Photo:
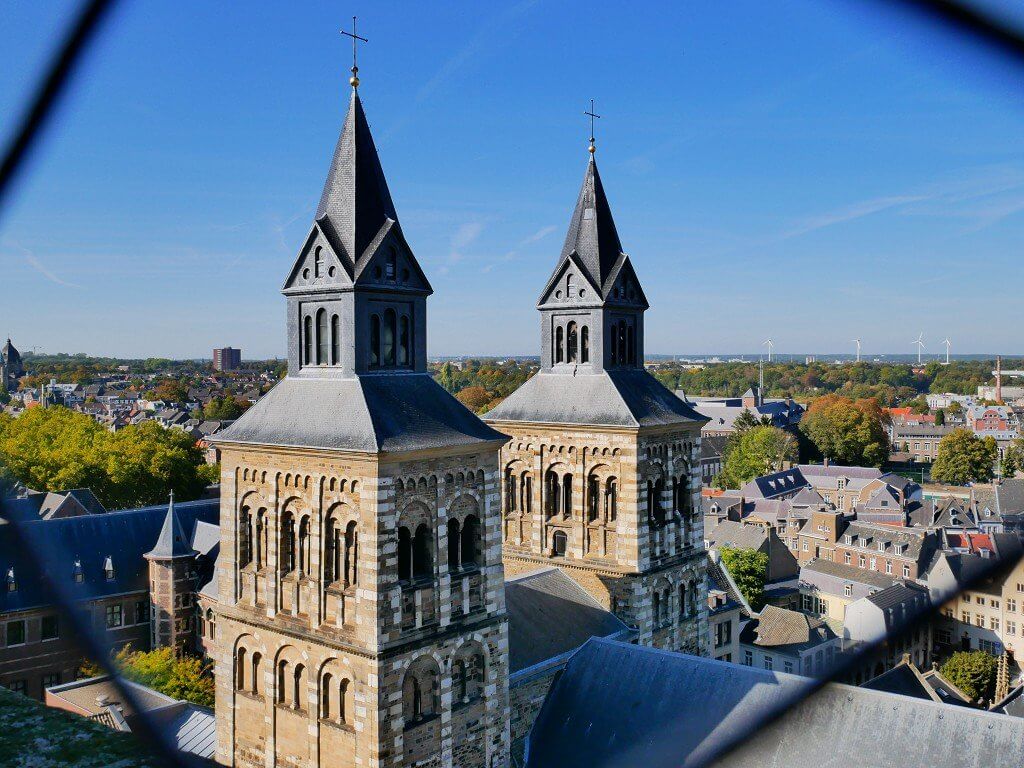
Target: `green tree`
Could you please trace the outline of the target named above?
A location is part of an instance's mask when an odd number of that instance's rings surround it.
[[[772,420],[770,416],[764,415],[759,418],[754,415],[749,409],[746,409],[733,421],[734,435],[743,433],[757,426],[772,426]]]
[[[1002,476],[1008,478],[1014,478],[1018,472],[1024,471],[1024,437],[1018,437],[1005,449],[1002,463],[1000,469]]]
[[[969,430],[961,428],[953,431],[940,440],[937,456],[931,470],[932,478],[937,481],[950,484],[961,485],[971,482],[987,482],[993,478],[995,464],[998,454],[997,444],[992,437],[979,438]]]
[[[720,551],[723,563],[745,599],[754,611],[758,611],[764,606],[764,586],[767,580],[769,559],[767,554],[750,548],[737,548],[723,547]]]
[[[840,395],[826,395],[814,401],[801,421],[800,428],[823,456],[843,465],[866,466],[879,466],[889,457],[889,443],[884,424],[885,418],[876,400],[869,398],[855,401]]]
[[[59,491],[88,486],[107,507],[113,509],[164,502],[172,488],[181,500],[198,499],[207,485],[206,476],[199,469],[205,465],[201,451],[187,434],[179,430],[168,430],[149,420],[111,434],[88,416],[59,407],[30,409],[16,419],[0,414],[0,465],[5,465],[14,477],[33,490]]]
[[[722,471],[716,479],[716,484],[723,488],[736,488],[756,477],[774,472],[782,469],[785,463],[797,461],[798,448],[795,436],[790,433],[771,426],[759,425],[732,436],[726,445]]]
[[[982,650],[968,652],[964,651],[956,652],[945,662],[940,671],[943,675],[974,700],[981,698],[991,699],[994,689],[998,663],[995,657]]]
[[[246,410],[247,404],[244,405],[233,396],[227,395],[221,398],[212,398],[201,410],[201,417],[208,420],[231,420],[236,419]]]
[[[166,647],[146,652],[132,650],[130,646],[126,646],[114,656],[115,663],[129,680],[145,685],[178,700],[183,699],[209,708],[214,705],[215,690],[211,666],[192,656],[177,657],[172,648]]]
[[[935,423],[937,426],[941,426],[945,425],[946,419],[946,415],[945,410],[941,409],[937,409],[935,416]]]
[[[946,410],[950,414],[959,414],[963,412],[963,408],[962,404],[958,401],[952,401],[949,405]]]
[[[930,411],[927,401],[926,395],[920,395],[909,403],[908,404],[912,413],[921,414],[928,414]]]

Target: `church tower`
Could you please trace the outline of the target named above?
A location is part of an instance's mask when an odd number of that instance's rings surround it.
[[[148,562],[151,611],[151,648],[172,647],[179,654],[192,644],[194,638],[193,625],[195,609],[192,599],[195,589],[194,565],[196,552],[192,547],[174,508],[174,499],[172,490],[166,515],[157,541],[153,549],[144,556]]]
[[[432,290],[400,226],[353,76],[351,99],[315,217],[286,281],[289,375],[216,439],[222,456],[221,548],[218,569],[217,654],[218,762],[226,765],[294,768],[416,766],[475,768],[507,765],[509,748],[508,649],[501,543],[499,449],[505,439],[438,386],[426,371],[426,301]]]
[[[644,313],[649,305],[629,257],[623,251],[591,146],[591,154],[562,252],[537,304],[541,315],[541,371],[484,417],[494,427],[512,437],[502,450],[504,562],[510,576],[543,565],[555,565],[628,624],[638,629],[640,642],[664,648],[701,653],[706,643],[705,557],[700,509],[699,440],[704,420],[644,369]]]

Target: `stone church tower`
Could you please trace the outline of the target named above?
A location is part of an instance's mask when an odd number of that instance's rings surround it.
[[[554,564],[627,623],[638,628],[640,643],[699,653],[705,651],[707,614],[699,465],[700,428],[706,422],[644,369],[644,312],[649,306],[629,257],[623,252],[591,147],[591,155],[560,258],[539,299],[542,347],[540,371],[484,418],[512,438],[502,451],[504,562],[508,575]]]
[[[151,648],[172,647],[179,654],[194,641],[193,623],[195,614],[195,607],[192,600],[195,590],[194,568],[196,552],[192,547],[174,508],[174,499],[172,490],[166,515],[156,545],[144,556],[148,562],[151,621]]]
[[[507,438],[483,423],[436,384],[426,371],[426,300],[432,290],[402,232],[353,78],[351,101],[314,221],[286,281],[289,370],[287,377],[216,439],[222,456],[221,548],[218,568],[217,653],[218,762],[226,765],[299,767],[410,766],[504,767],[509,752],[508,649],[501,542],[499,449]]]

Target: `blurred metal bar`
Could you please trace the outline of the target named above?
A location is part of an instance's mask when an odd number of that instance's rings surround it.
[[[885,5],[902,5],[917,13],[926,19],[940,23],[954,31],[971,38],[1000,54],[1020,64],[1024,64],[1024,29],[1017,28],[992,14],[986,13],[966,3],[949,0],[886,0]]]
[[[36,92],[27,112],[5,151],[0,169],[0,214],[19,171],[52,115],[55,105],[81,61],[81,55],[96,32],[101,21],[114,4],[114,0],[90,0],[84,6],[51,63],[46,76]]]

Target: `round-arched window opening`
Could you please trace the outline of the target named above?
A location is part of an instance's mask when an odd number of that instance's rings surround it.
[[[579,291],[579,297],[583,299],[586,295],[586,289],[582,288]]]
[[[309,279],[310,274],[310,270],[307,268],[303,270],[302,275],[304,279]]]
[[[336,268],[335,266],[331,266],[328,270],[328,275],[333,278],[336,274]]]
[[[410,272],[408,268],[403,268],[401,274],[401,278],[402,282],[408,282],[410,278]]]
[[[559,290],[555,292],[555,298],[557,299],[561,299],[562,295],[562,292]]]
[[[378,265],[376,266],[375,266],[373,274],[375,279],[380,279],[382,275],[382,271],[380,266]]]

